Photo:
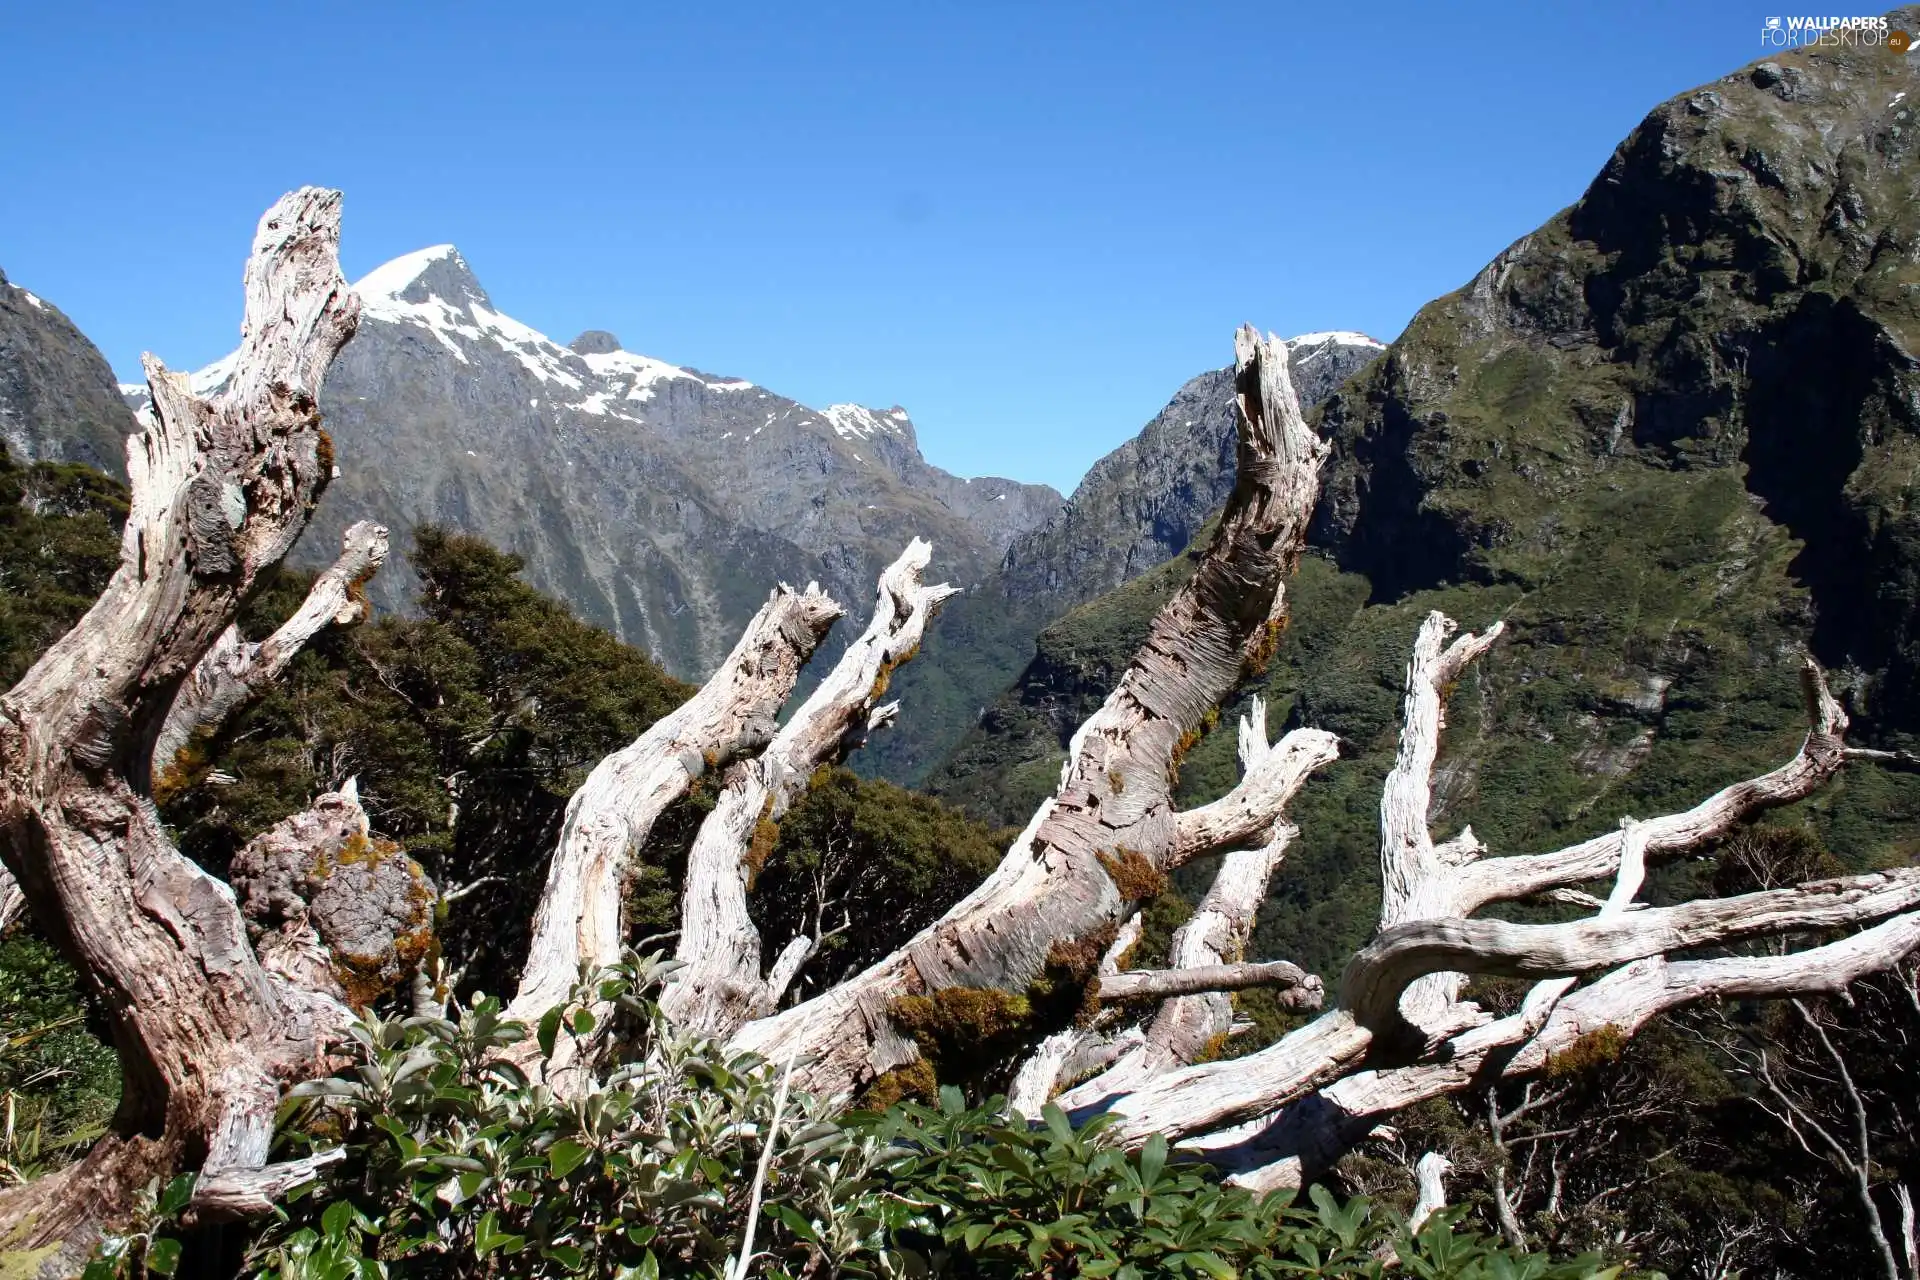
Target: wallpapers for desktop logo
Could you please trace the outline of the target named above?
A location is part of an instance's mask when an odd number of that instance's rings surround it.
[[[1784,49],[1821,46],[1832,47],[1861,47],[1884,46],[1897,53],[1905,53],[1911,42],[1907,32],[1892,30],[1885,16],[1799,16],[1773,16],[1765,19],[1760,35],[1763,48]]]

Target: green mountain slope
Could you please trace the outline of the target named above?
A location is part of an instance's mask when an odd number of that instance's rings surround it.
[[[995,697],[1020,675],[1043,628],[1070,610],[1138,577],[1183,548],[1225,500],[1233,482],[1234,429],[1231,369],[1217,369],[1192,377],[1141,431],[1092,465],[1065,505],[1044,523],[1014,538],[998,568],[946,606],[919,659],[902,669],[894,687],[908,713],[855,757],[856,770],[918,786],[956,747]],[[1362,334],[1335,330],[1287,339],[1290,366],[1303,407],[1321,404],[1347,377],[1380,357],[1381,344]]]
[[[1294,587],[1293,625],[1261,686],[1275,720],[1331,728],[1343,737],[1343,760],[1308,787],[1295,812],[1305,835],[1276,884],[1257,947],[1325,970],[1369,929],[1375,898],[1373,808],[1392,753],[1404,659],[1421,615],[1438,607],[1473,629],[1505,618],[1510,635],[1455,695],[1439,787],[1442,828],[1468,822],[1498,852],[1538,849],[1683,803],[1792,754],[1803,729],[1795,667],[1809,645],[1844,686],[1861,741],[1902,744],[1920,730],[1920,651],[1913,612],[1920,595],[1920,525],[1912,514],[1920,444],[1920,301],[1919,161],[1909,96],[1920,78],[1906,58],[1879,49],[1799,51],[1762,63],[1660,106],[1632,133],[1578,203],[1502,253],[1464,288],[1426,307],[1384,359],[1340,389],[1317,416],[1334,445],[1310,558]],[[1070,730],[1099,699],[1185,566],[1181,558],[1049,626],[1028,669],[933,778],[934,790],[985,816],[1017,821],[1052,784]],[[1851,864],[1906,860],[1920,847],[1920,785],[1863,769],[1793,815]],[[1232,733],[1218,731],[1189,756],[1181,785],[1193,801],[1219,793],[1232,781]]]

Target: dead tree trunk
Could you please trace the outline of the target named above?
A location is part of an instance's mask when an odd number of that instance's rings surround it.
[[[0,1234],[17,1248],[44,1249],[46,1271],[69,1269],[102,1227],[128,1211],[138,1187],[185,1164],[203,1169],[199,1204],[226,1207],[279,1184],[283,1171],[263,1170],[282,1084],[319,1066],[332,1019],[323,1005],[260,966],[233,894],[180,855],[167,838],[149,797],[151,752],[179,687],[301,532],[329,475],[329,451],[314,402],[326,369],[356,327],[360,307],[337,268],[339,194],[310,188],[285,197],[262,219],[246,274],[246,309],[235,375],[211,403],[192,397],[185,378],[147,357],[152,417],[127,450],[132,495],[118,571],[91,610],[0,701],[0,855],[42,923],[84,976],[109,1018],[124,1072],[123,1099],[112,1130],[77,1166],[10,1193],[0,1203]]]
[[[328,625],[347,626],[364,620],[368,607],[363,587],[384,562],[388,549],[388,532],[383,526],[361,520],[344,531],[342,555],[316,579],[298,610],[268,638],[255,644],[244,641],[230,623],[184,681],[159,731],[152,759],[152,773],[157,780],[165,775],[196,732],[215,729],[273,682],[313,637]]]
[[[1057,1082],[1072,1086],[1058,1099],[1064,1108],[1082,1107],[1119,1094],[1163,1071],[1191,1063],[1222,1047],[1235,1026],[1230,991],[1262,986],[1282,989],[1291,1008],[1318,1009],[1322,999],[1322,981],[1288,962],[1247,963],[1241,962],[1270,880],[1299,831],[1274,817],[1269,827],[1223,857],[1210,890],[1192,917],[1172,935],[1167,971],[1102,971],[1097,989],[1103,1007],[1164,1001],[1146,1024],[1110,1038],[1096,1031],[1067,1035],[1066,1044],[1046,1045],[1021,1072],[1012,1105],[1024,1114],[1035,1115]],[[1335,759],[1338,746],[1330,733],[1298,729],[1277,744],[1268,745],[1265,703],[1257,696],[1239,726],[1239,755],[1243,777],[1258,777],[1276,761],[1288,764],[1260,794],[1276,816],[1314,769]],[[1184,816],[1192,830],[1220,824],[1219,836],[1200,841],[1215,848],[1248,838],[1244,819],[1230,822],[1209,807]],[[1073,1074],[1099,1062],[1104,1069],[1095,1078],[1075,1086]],[[1108,1053],[1094,1048],[1103,1039]]]
[[[1282,580],[1299,553],[1316,498],[1326,446],[1306,428],[1290,384],[1285,345],[1247,329],[1237,334],[1238,476],[1214,539],[1189,581],[1156,616],[1146,642],[1103,707],[1075,735],[1060,785],[988,881],[896,954],[821,996],[741,1029],[733,1043],[781,1062],[798,1053],[802,1086],[817,1092],[845,1093],[915,1059],[917,1051],[894,1027],[889,1008],[900,998],[965,987],[995,990],[1016,1001],[1054,968],[1051,984],[1088,982],[1114,930],[1135,904],[1159,892],[1170,870],[1219,842],[1272,826],[1278,804],[1252,793],[1219,802],[1200,815],[1174,813],[1169,792],[1180,755],[1197,738],[1205,718],[1249,670],[1265,663],[1285,619]],[[1248,778],[1241,790],[1264,785],[1265,779]]]
[[[534,923],[529,955],[510,1013],[530,1024],[565,999],[580,974],[618,961],[625,941],[621,911],[622,893],[639,851],[662,812],[704,774],[763,747],[774,738],[778,713],[793,689],[800,670],[842,610],[813,583],[800,593],[783,584],[771,595],[715,675],[690,700],[646,730],[635,742],[602,760],[570,800]]]
[[[955,587],[921,585],[921,575],[931,558],[931,545],[918,538],[880,576],[874,615],[868,627],[759,756],[732,766],[714,809],[705,819],[690,850],[677,956],[684,964],[662,995],[662,1007],[677,1023],[700,1034],[725,1036],[749,1018],[771,1012],[813,950],[813,938],[797,938],[785,948],[772,973],[763,976],[761,937],[748,912],[749,884],[772,849],[780,821],[820,767],[836,763],[897,712],[897,703],[879,704],[894,670],[917,653],[928,623]]]
[[[299,610],[268,639],[256,644],[243,641],[231,623],[183,682],[162,725],[153,754],[151,771],[157,789],[164,792],[169,771],[195,733],[215,730],[277,677],[312,637],[327,625],[350,625],[364,619],[367,609],[363,586],[384,561],[387,551],[387,530],[364,520],[347,529],[341,558],[317,579]],[[0,867],[0,933],[4,933],[26,910],[26,899],[9,873]]]

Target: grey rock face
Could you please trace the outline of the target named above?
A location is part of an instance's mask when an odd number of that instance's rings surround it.
[[[942,762],[979,714],[1026,669],[1041,631],[1069,610],[1137,577],[1183,550],[1223,504],[1235,478],[1235,430],[1231,371],[1222,368],[1191,379],[1140,433],[1094,464],[1067,503],[1038,526],[1013,538],[998,569],[980,588],[951,602],[930,632],[925,654],[898,674],[894,685],[908,710],[897,726],[865,748],[857,767],[903,782],[918,783]],[[1385,348],[1363,334],[1337,331],[1290,339],[1290,365],[1303,409],[1320,405],[1350,375],[1372,363]]]
[[[621,350],[621,344],[616,336],[606,330],[588,330],[581,333],[568,345],[569,349],[580,355],[606,355]]]
[[[1058,509],[1061,496],[1047,487],[954,477],[924,462],[907,412],[839,404],[817,411],[741,379],[713,376],[625,351],[613,334],[590,329],[565,348],[498,310],[455,248],[440,245],[387,263],[356,284],[365,308],[360,330],[331,370],[321,398],[340,470],[294,560],[314,566],[331,560],[346,525],[363,518],[388,524],[405,548],[412,526],[427,521],[478,534],[525,557],[529,581],[568,602],[581,616],[650,651],[678,676],[700,678],[713,669],[776,582],[820,581],[858,621],[840,628],[842,644],[863,626],[878,572],[917,534],[934,542],[936,576],[970,586],[988,576],[1013,538]],[[370,587],[382,608],[404,608],[415,587],[397,556]],[[217,365],[197,376],[196,387],[218,386]]]
[[[100,353],[56,307],[10,281],[0,272],[0,440],[16,459],[82,461],[120,477],[125,475],[123,437],[134,429],[134,417],[120,396],[112,371]]]
[[[1231,369],[1220,369],[1192,378],[1139,434],[1094,464],[1065,507],[1040,527],[1013,540],[1004,558],[998,585],[1009,598],[1059,601],[1055,614],[1124,583],[1181,551],[1224,501],[1234,482],[1235,431]],[[1303,409],[1321,403],[1351,374],[1371,363],[1385,348],[1361,333],[1316,333],[1289,340],[1291,370]]]

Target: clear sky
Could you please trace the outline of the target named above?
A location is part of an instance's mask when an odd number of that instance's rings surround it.
[[[1351,327],[1390,341],[1423,303],[1460,285],[1503,247],[1575,199],[1618,141],[1658,101],[1756,59],[1768,3],[1123,3],[564,3],[56,3],[0,3],[0,270],[66,310],[131,380],[143,349],[190,368],[226,353],[238,324],[238,274],[256,217],[285,188],[309,182],[344,188],[347,274],[434,242],[456,242],[501,309],[564,343],[585,327],[613,329],[630,350],[755,382],[814,406],[845,400],[910,409],[930,460],[962,474],[997,473],[1069,489],[1090,462],[1137,430],[1188,376],[1229,360],[1231,328],[1245,320],[1283,333]]]

